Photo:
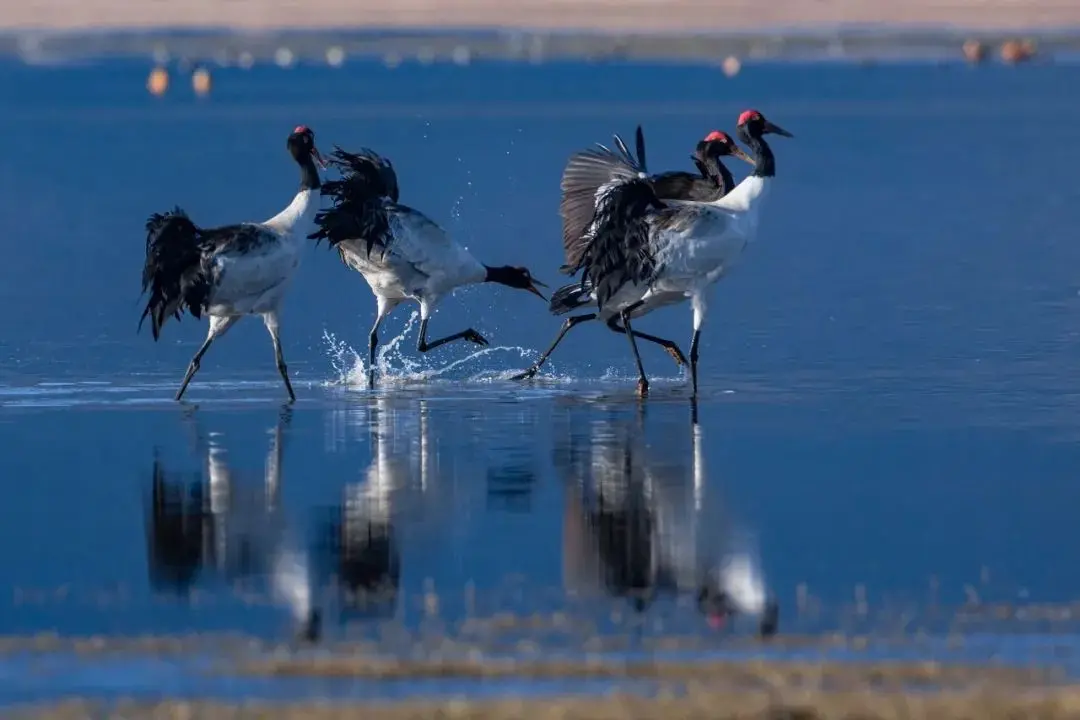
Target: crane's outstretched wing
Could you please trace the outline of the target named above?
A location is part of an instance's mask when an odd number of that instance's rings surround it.
[[[567,264],[563,270],[569,274],[583,270],[582,282],[592,284],[597,304],[600,309],[625,283],[647,283],[656,272],[656,262],[650,240],[649,214],[652,208],[664,208],[642,166],[631,156],[617,136],[618,153],[602,146],[578,153],[571,157],[564,179],[584,178],[582,186],[602,178],[608,179],[595,190],[587,222],[581,233],[575,237],[564,235]],[[639,155],[643,156],[644,150],[639,128]],[[578,209],[584,216],[584,207]]]
[[[639,125],[637,131],[638,161],[631,156],[621,138],[616,134],[615,139],[619,154],[602,145],[575,153],[569,159],[562,175],[560,211],[563,227],[563,241],[565,261],[562,271],[571,275],[579,269],[581,257],[589,242],[585,236],[593,220],[602,194],[611,186],[638,178],[645,178],[643,133]]]

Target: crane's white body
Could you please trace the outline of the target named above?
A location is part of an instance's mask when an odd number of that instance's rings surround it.
[[[267,221],[249,224],[257,231],[258,241],[245,246],[227,247],[212,254],[209,259],[216,271],[217,282],[211,292],[208,313],[212,319],[219,318],[238,318],[247,315],[277,312],[300,263],[301,249],[312,226],[312,220],[317,207],[316,190],[302,189],[285,209]]]
[[[377,324],[404,300],[419,302],[422,320],[428,319],[440,301],[461,286],[483,282],[487,273],[486,268],[439,226],[422,213],[386,200],[383,206],[389,221],[392,237],[386,248],[374,247],[369,254],[365,242],[359,239],[341,242],[338,246],[345,262],[364,277],[378,302]]]
[[[655,221],[659,216],[651,216],[649,236],[659,271],[649,283],[629,282],[617,291],[600,313],[600,319],[605,321],[638,302],[643,303],[630,313],[631,318],[640,317],[661,307],[691,300],[694,313],[694,331],[701,329],[707,309],[707,290],[737,264],[745,248],[757,237],[760,208],[769,187],[768,178],[752,175],[745,179],[724,197],[712,202],[665,200],[668,206],[675,208],[676,219],[665,219],[663,225]]]

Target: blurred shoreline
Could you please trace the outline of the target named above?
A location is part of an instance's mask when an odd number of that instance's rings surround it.
[[[709,33],[784,27],[824,27],[848,24],[947,26],[986,30],[1016,30],[1080,26],[1080,4],[1069,0],[913,0],[894,3],[866,0],[773,0],[767,3],[754,0],[518,0],[509,3],[484,0],[400,0],[390,4],[349,0],[315,0],[303,3],[292,0],[190,0],[184,3],[153,0],[135,3],[124,0],[36,0],[25,3],[9,3],[0,19],[0,27],[8,29],[98,30],[102,28],[225,27],[246,30],[376,28],[527,28],[566,31],[585,30],[612,32],[688,32]]]
[[[11,5],[0,19],[0,53],[32,63],[45,64],[107,56],[151,56],[162,62],[176,58],[230,65],[274,60],[280,64],[311,60],[336,64],[355,57],[381,58],[389,64],[406,61],[467,63],[477,59],[541,61],[561,58],[577,60],[636,59],[719,63],[728,57],[774,60],[961,59],[965,40],[981,41],[987,57],[995,58],[1008,41],[1028,41],[1040,57],[1062,58],[1080,53],[1080,3],[1052,0],[1019,3],[1014,0],[910,0],[904,3],[874,3],[863,0],[777,0],[771,4],[742,0],[626,0],[520,0],[514,4],[474,0],[405,0],[389,5],[335,0],[305,3],[246,0],[130,3],[117,0],[41,0]]]
[[[224,30],[173,30],[0,33],[0,55],[35,65],[52,65],[119,57],[141,57],[158,65],[174,62],[248,67],[269,62],[288,67],[296,62],[336,65],[360,59],[378,60],[389,66],[415,61],[424,64],[450,62],[460,65],[486,60],[538,63],[562,60],[594,62],[628,60],[722,65],[731,58],[746,61],[846,62],[905,61],[964,61],[966,44],[978,43],[982,60],[999,61],[1011,45],[1032,49],[1023,59],[1069,62],[1080,58],[1080,30],[1013,33],[996,31],[979,33],[945,29],[900,29],[884,27],[823,30],[793,30],[703,35],[673,34],[556,33],[540,31],[378,30],[270,31],[255,33]]]

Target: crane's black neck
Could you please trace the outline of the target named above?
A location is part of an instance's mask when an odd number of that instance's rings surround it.
[[[485,269],[485,277],[484,282],[495,283],[513,287],[521,283],[514,283],[519,278],[521,273],[511,266],[495,266],[495,267],[484,265]]]
[[[750,149],[755,159],[755,165],[751,175],[761,177],[775,177],[775,162],[773,154],[768,144],[760,135],[756,136],[751,136],[747,134],[742,138]]]
[[[726,191],[730,191],[734,186],[734,181],[732,173],[726,167],[719,158],[719,157],[709,157],[707,166],[710,172],[710,179],[717,182],[718,186]]]
[[[300,166],[301,190],[318,190],[321,186],[321,182],[319,176],[318,170],[312,158],[309,155],[306,159],[297,161]]]

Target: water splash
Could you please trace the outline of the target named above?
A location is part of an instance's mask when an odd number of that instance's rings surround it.
[[[515,346],[489,346],[440,366],[433,366],[433,358],[420,356],[413,352],[410,345],[402,345],[419,319],[419,312],[414,311],[399,334],[380,344],[376,352],[375,366],[380,384],[402,385],[428,383],[438,380],[477,383],[507,381],[521,369],[515,366],[502,369],[481,368],[462,378],[457,369],[476,364],[494,353],[516,353],[523,363],[535,354],[531,349]],[[331,332],[324,329],[323,338],[336,377],[325,384],[366,389],[369,366],[366,357]]]
[[[488,346],[442,365],[435,366],[435,356],[420,354],[413,349],[412,332],[419,321],[419,311],[413,311],[399,334],[380,343],[376,352],[375,365],[379,383],[384,386],[403,386],[444,382],[489,383],[508,382],[539,355],[538,350],[517,346]],[[612,389],[605,386],[633,387],[638,375],[632,371],[632,367],[607,366],[599,376],[590,374],[588,365],[581,371],[559,371],[557,361],[549,361],[543,372],[521,387],[562,388],[585,385],[606,393]],[[335,376],[322,384],[327,387],[337,386],[353,389],[366,389],[369,365],[366,351],[359,351],[332,332],[324,329],[322,338]],[[650,375],[650,382],[654,387],[677,386],[686,382],[686,373],[679,369],[675,375]],[[497,368],[477,366],[491,355],[510,353],[514,360]],[[461,373],[462,369],[473,368],[473,372]],[[462,343],[450,347],[462,347]]]

